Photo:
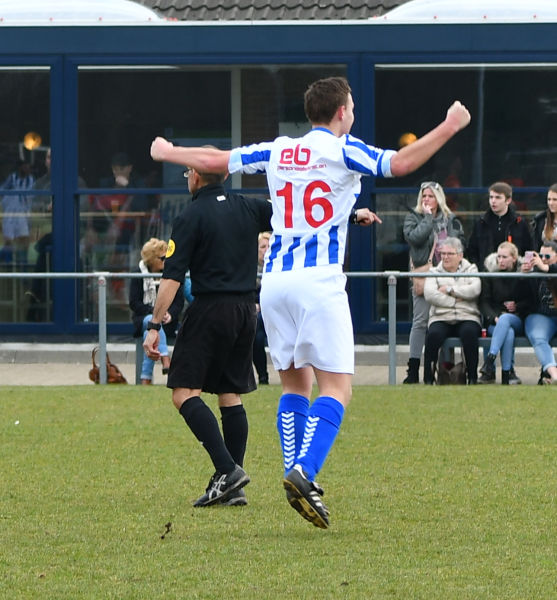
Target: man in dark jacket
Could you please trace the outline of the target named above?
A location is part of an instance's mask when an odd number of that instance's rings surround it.
[[[505,241],[510,242],[516,245],[521,256],[528,250],[533,250],[531,233],[527,220],[517,214],[510,205],[512,201],[512,187],[504,182],[496,182],[489,187],[489,209],[479,219],[475,224],[467,246],[466,256],[470,262],[475,263],[480,271],[486,271],[484,262],[488,255],[497,251],[499,244]]]
[[[172,401],[188,426],[209,454],[215,471],[204,494],[195,501],[194,506],[201,507],[217,504],[243,505],[247,503],[243,488],[250,480],[242,467],[248,434],[248,421],[240,396],[256,389],[252,363],[252,351],[256,325],[255,293],[258,256],[258,233],[271,229],[272,204],[268,201],[225,192],[223,184],[227,173],[209,174],[187,169],[188,185],[193,200],[175,220],[151,322],[147,326],[144,348],[150,359],[158,360],[158,335],[163,317],[185,276],[190,271],[194,300],[188,307],[174,347],[167,384],[172,390]],[[217,394],[222,423],[222,435],[214,414],[201,397],[201,392]]]

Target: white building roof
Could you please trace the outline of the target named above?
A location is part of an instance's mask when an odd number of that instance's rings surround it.
[[[557,0],[416,0],[413,0],[395,8],[378,19],[389,22],[398,23],[460,22],[516,22],[557,21]]]
[[[162,21],[155,12],[148,8],[130,0],[0,0],[0,24],[62,24],[125,23],[158,22]]]

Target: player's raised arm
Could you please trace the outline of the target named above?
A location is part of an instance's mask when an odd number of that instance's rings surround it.
[[[470,114],[463,104],[456,100],[448,110],[444,121],[432,130],[414,142],[400,149],[391,159],[391,171],[394,176],[404,176],[414,171],[420,167],[426,162],[448,141],[458,132],[469,124],[471,119]]]
[[[161,162],[168,162],[185,166],[190,167],[200,173],[220,173],[227,172],[230,152],[214,148],[204,147],[184,147],[176,146],[167,140],[161,137],[156,137],[152,143],[150,151],[153,160]]]

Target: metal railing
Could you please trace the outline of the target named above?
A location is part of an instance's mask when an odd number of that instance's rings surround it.
[[[448,273],[385,271],[383,272],[346,272],[345,275],[350,278],[369,278],[386,279],[388,288],[388,345],[389,349],[388,370],[388,385],[396,385],[396,293],[398,280],[419,277],[445,277],[462,278],[466,277],[491,278],[557,278],[557,274],[535,272],[529,273],[509,272]],[[0,272],[0,279],[96,279],[98,291],[98,312],[99,358],[100,384],[107,384],[106,354],[107,340],[107,279],[126,279],[152,277],[162,277],[157,273],[124,273],[104,272],[82,273],[40,273],[14,272],[4,273]]]
[[[396,287],[399,279],[404,279],[417,277],[468,278],[472,277],[485,278],[556,278],[557,274],[552,274],[537,272],[522,273],[520,272],[496,272],[460,273],[416,272],[387,271],[383,272],[375,272],[363,273],[347,272],[346,275],[350,277],[369,277],[386,278],[388,287],[388,345],[389,349],[388,372],[388,381],[389,385],[396,385],[396,380]]]
[[[101,272],[83,273],[71,272],[73,273],[61,272],[44,273],[36,272],[14,272],[4,273],[0,272],[0,279],[73,279],[77,280],[82,279],[96,279],[97,283],[98,297],[98,309],[99,365],[99,374],[100,384],[107,384],[107,364],[106,360],[107,354],[107,280],[112,279],[126,279],[150,277],[161,278],[161,273],[121,273]]]

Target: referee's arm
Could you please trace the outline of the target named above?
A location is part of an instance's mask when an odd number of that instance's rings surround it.
[[[155,304],[153,311],[153,316],[152,321],[155,323],[161,323],[165,314],[173,301],[181,283],[172,279],[161,278],[159,289],[157,293]]]
[[[173,301],[180,286],[180,282],[170,279],[162,278],[159,287],[153,312],[152,322],[157,324],[162,324],[162,319]],[[156,360],[161,357],[158,349],[159,339],[159,332],[154,329],[149,329],[143,344],[144,350],[149,358]]]

